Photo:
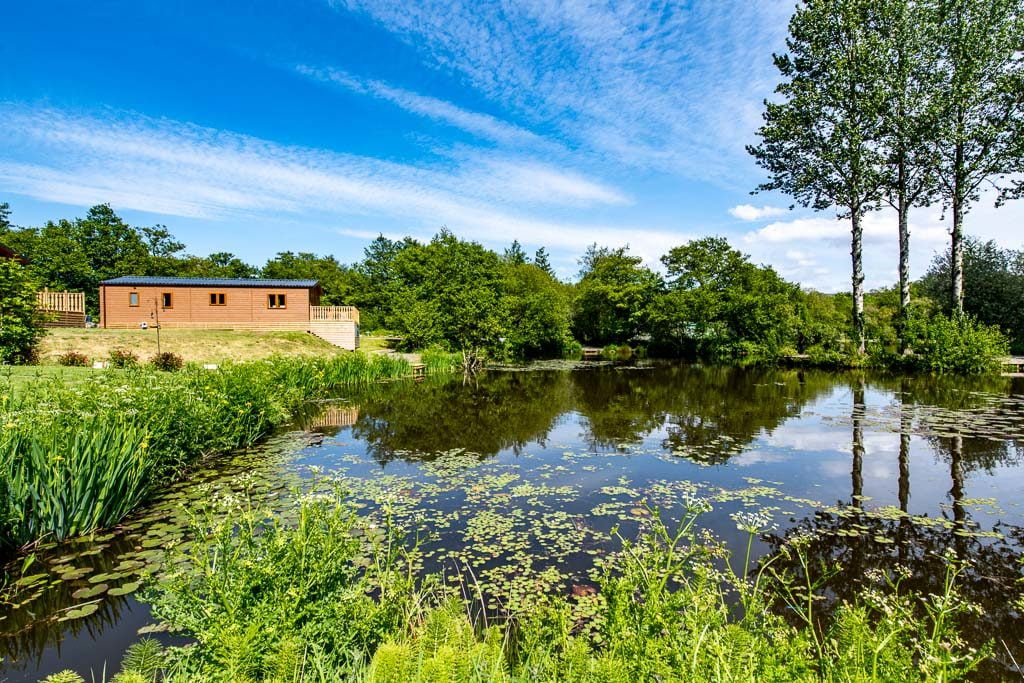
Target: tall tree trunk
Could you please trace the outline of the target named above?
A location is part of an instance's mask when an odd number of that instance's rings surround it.
[[[956,176],[954,181],[952,207],[951,259],[950,263],[951,271],[951,305],[954,313],[962,313],[964,292],[963,271],[963,207],[966,193],[961,171],[964,163],[963,145],[958,142],[956,150]]]
[[[864,299],[863,285],[864,279],[862,261],[862,244],[863,228],[861,224],[862,218],[859,205],[851,213],[851,237],[853,316],[853,331],[858,353],[864,354],[866,349],[865,334]]]
[[[898,225],[899,241],[899,287],[900,291],[899,312],[899,350],[902,354],[907,349],[906,329],[911,300],[910,285],[910,239],[908,222],[910,205],[906,195],[906,163],[902,159],[899,165]]]

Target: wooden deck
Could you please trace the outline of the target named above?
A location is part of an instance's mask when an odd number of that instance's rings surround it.
[[[1024,377],[1024,356],[1012,356],[1001,359],[1001,363],[1003,367],[1003,375],[1013,377]]]
[[[355,306],[310,306],[310,321],[315,322],[329,322],[352,321],[357,324],[360,322],[359,311]]]
[[[56,292],[45,289],[37,293],[37,307],[45,316],[44,327],[62,327],[85,328],[85,294],[78,292]]]

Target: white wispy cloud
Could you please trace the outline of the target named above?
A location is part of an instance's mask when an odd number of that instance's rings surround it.
[[[462,130],[487,139],[508,144],[544,145],[544,139],[528,130],[487,114],[467,110],[447,101],[392,86],[379,80],[360,79],[346,72],[331,68],[318,68],[300,64],[295,70],[311,78],[336,85],[356,93],[368,94],[391,103],[410,112],[440,121]]]
[[[733,207],[729,209],[729,214],[741,220],[751,222],[773,217],[784,215],[787,213],[787,209],[781,207],[767,206],[758,207],[748,204],[741,204]]]
[[[770,93],[776,79],[770,53],[782,48],[786,22],[793,5],[787,0],[758,0],[750,2],[645,2],[641,1],[558,3],[535,0],[513,3],[491,0],[462,4],[435,0],[397,4],[383,0],[329,0],[337,9],[366,15],[421,51],[429,65],[457,75],[483,95],[527,120],[551,122],[579,148],[642,168],[667,169],[694,177],[725,182],[753,171],[744,149],[760,120],[761,100]]]
[[[516,159],[468,162],[454,173],[448,168],[435,169],[277,144],[248,136],[138,115],[76,116],[61,111],[0,105],[0,151],[0,189],[40,199],[80,205],[110,201],[115,207],[212,220],[242,215],[258,219],[286,214],[326,223],[358,225],[361,217],[373,225],[384,217],[409,227],[403,230],[427,237],[443,223],[463,236],[494,244],[518,239],[526,244],[578,252],[593,241],[613,245],[631,243],[642,256],[654,261],[665,249],[687,238],[659,227],[564,218],[560,205],[579,215],[579,207],[627,201],[619,192],[574,172]],[[372,232],[351,227],[347,234]]]

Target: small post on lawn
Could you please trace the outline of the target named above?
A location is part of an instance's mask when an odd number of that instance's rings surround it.
[[[159,309],[158,298],[154,297],[154,311],[155,323],[157,342],[157,356],[161,355],[161,346],[160,331],[161,327],[159,319]]]

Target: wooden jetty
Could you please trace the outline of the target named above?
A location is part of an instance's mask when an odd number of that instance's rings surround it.
[[[1003,368],[1003,376],[1014,377],[1024,377],[1024,356],[1012,356],[1000,359],[1000,362]]]

